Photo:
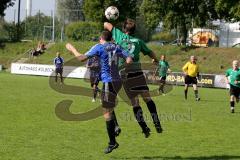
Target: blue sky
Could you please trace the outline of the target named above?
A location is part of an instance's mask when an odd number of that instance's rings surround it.
[[[51,10],[55,9],[54,8],[55,2],[55,0],[32,0],[32,13],[33,15],[37,13],[39,10],[44,13],[48,15],[51,15]],[[18,0],[16,0],[15,6],[7,8],[5,11],[6,17],[5,15],[5,20],[10,21],[14,21],[14,12],[15,14],[15,19],[17,22],[17,16]],[[26,15],[26,0],[21,0],[21,19],[23,19]],[[14,11],[15,9],[15,13]]]

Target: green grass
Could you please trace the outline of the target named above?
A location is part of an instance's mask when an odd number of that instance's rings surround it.
[[[108,155],[104,155],[103,150],[108,142],[104,121],[102,117],[84,122],[75,122],[63,121],[58,118],[55,113],[55,107],[58,102],[65,99],[73,100],[71,111],[75,113],[83,112],[96,107],[99,103],[91,103],[91,98],[81,96],[61,94],[55,91],[49,87],[49,77],[27,76],[13,75],[1,72],[0,77],[0,159],[5,160],[79,160],[85,159],[89,160],[104,159],[191,159],[240,159],[240,109],[238,104],[234,115],[229,113],[228,93],[226,90],[214,89],[206,89],[200,88],[200,94],[202,101],[196,103],[191,89],[188,101],[183,100],[183,87],[176,87],[166,96],[162,96],[154,97],[159,113],[161,117],[164,130],[163,134],[157,134],[149,118],[149,114],[145,105],[141,102],[152,132],[151,136],[147,139],[145,139],[133,117],[132,108],[121,101],[116,110],[117,116],[123,132],[117,140],[121,146]],[[89,84],[80,79],[67,79],[66,83],[77,86],[89,86]]]
[[[175,71],[181,71],[182,66],[186,63],[191,55],[195,55],[198,56],[198,62],[200,65],[200,69],[202,73],[220,73],[220,74],[224,73],[226,69],[228,69],[231,65],[232,60],[236,59],[240,59],[240,48],[204,48],[188,49],[186,52],[183,48],[176,46],[163,46],[149,45],[150,48],[156,53],[159,58],[161,54],[166,54],[172,70]],[[11,61],[15,59],[18,56],[25,52],[31,48],[36,47],[37,42],[23,42],[21,43],[4,43],[5,47],[0,47],[0,64],[3,64],[6,68],[10,67]],[[52,64],[53,59],[56,55],[56,52],[60,52],[65,59],[65,62],[73,58],[65,48],[66,42],[59,42],[47,49],[44,54],[36,58],[30,60],[25,63],[49,64]],[[96,42],[70,42],[82,53],[84,53],[92,47]],[[150,62],[151,60],[146,56],[142,56],[142,62]],[[78,64],[75,60],[73,64]]]

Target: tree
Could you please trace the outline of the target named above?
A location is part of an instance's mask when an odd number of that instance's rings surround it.
[[[57,15],[60,20],[65,23],[79,21],[80,19],[82,22],[85,18],[84,19],[83,8],[83,0],[57,0]]]
[[[183,38],[183,42],[186,43],[187,34],[188,30],[193,26],[202,27],[206,26],[210,21],[218,19],[229,21],[240,21],[240,0],[143,0],[140,11],[143,14],[148,28],[153,29],[157,26],[160,21],[163,21],[165,28],[170,29],[175,29],[179,30],[180,34]]]
[[[0,16],[4,16],[5,15],[4,12],[7,7],[12,6],[14,5],[14,1],[16,0],[1,0],[0,7]]]
[[[138,0],[85,0],[84,3],[84,15],[85,15],[87,20],[97,22],[102,22],[106,20],[104,14],[105,9],[110,6],[116,6],[118,9],[120,13],[120,15],[118,21],[119,22],[125,21],[126,17],[136,19],[136,18],[138,11]]]
[[[220,19],[223,19],[227,21],[233,21],[231,20],[239,21],[240,19],[240,1],[238,0],[215,0],[216,2],[215,9]]]

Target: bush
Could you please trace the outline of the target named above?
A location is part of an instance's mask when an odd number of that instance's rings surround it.
[[[164,31],[165,32],[160,32],[153,35],[152,34],[152,38],[150,38],[154,41],[162,40],[170,42],[168,41],[172,41],[176,39],[175,35],[172,34],[172,33]]]
[[[68,38],[73,40],[76,41],[80,40],[85,41],[92,40],[94,38],[98,37],[100,33],[102,28],[100,24],[93,22],[74,22],[70,24],[66,27],[66,35]]]

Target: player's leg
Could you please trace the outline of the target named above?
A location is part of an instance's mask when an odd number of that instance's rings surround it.
[[[160,81],[159,92],[160,92],[164,95],[165,95],[164,91],[164,87],[166,82],[166,77],[161,77]]]
[[[144,118],[143,111],[139,103],[139,98],[137,96],[133,98],[132,97],[131,102],[133,107],[133,111],[136,119],[138,123],[142,130],[142,133],[144,133],[146,139],[147,138],[150,136],[150,130],[147,125]]]
[[[230,97],[230,107],[231,113],[234,113],[235,111],[235,97],[236,96],[232,95]]]
[[[55,71],[55,81],[57,84],[58,76],[58,71],[59,73],[58,68],[56,68]]]
[[[193,84],[193,87],[196,101],[199,101],[201,99],[199,97],[197,84]]]
[[[144,92],[141,95],[143,99],[147,105],[148,109],[150,113],[154,124],[157,132],[160,133],[163,131],[158,115],[157,111],[156,106],[153,100],[152,100],[148,91]]]
[[[143,77],[141,72],[136,72],[138,73],[128,73],[127,75],[121,74],[121,78],[123,81],[123,87],[125,91],[127,100],[128,99],[130,99],[131,104],[133,107],[133,112],[137,121],[143,132],[146,138],[149,137],[150,133],[150,129],[148,128],[146,123],[144,119],[143,112],[143,111],[139,103],[138,95],[139,95],[137,86],[141,86],[142,82],[140,78],[138,76]]]
[[[109,139],[109,144],[106,148],[104,152],[105,152],[105,154],[112,152],[112,150],[116,149],[120,145],[116,142],[115,133],[115,125],[114,120],[112,116],[113,108],[103,108],[103,110],[104,118],[106,122],[106,126]]]
[[[187,74],[185,77],[185,82],[184,95],[186,100],[187,100],[188,92],[189,82],[190,84],[189,80],[189,76]]]
[[[197,78],[195,77],[193,77],[192,80],[193,87],[196,101],[200,101],[198,90],[197,83]]]
[[[121,129],[118,123],[117,118],[114,110],[112,113],[113,120],[114,118],[115,128],[115,136],[119,136],[120,132],[121,134]],[[116,81],[112,83],[113,85],[113,89],[115,94],[117,95],[122,86],[122,85],[121,81]],[[114,102],[116,98],[117,97],[115,97]]]
[[[95,86],[94,82],[95,78],[91,76],[90,78],[90,82],[93,94],[92,102],[96,102],[95,93]]]
[[[93,97],[94,103],[96,101],[97,93],[97,87],[95,83],[93,86]]]
[[[105,150],[104,152],[107,154],[108,153],[113,152],[111,151],[115,149],[120,145],[116,142],[115,131],[115,124],[113,114],[113,109],[115,106],[116,95],[113,89],[112,83],[104,83],[103,85],[102,94],[101,99],[102,97],[102,102],[104,118],[105,118],[107,131],[109,139],[109,144]]]
[[[61,68],[59,74],[60,74],[60,78],[62,84],[63,82],[63,68]]]

